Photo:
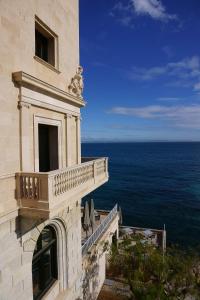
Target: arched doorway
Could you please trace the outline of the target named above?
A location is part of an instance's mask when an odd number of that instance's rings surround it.
[[[57,250],[57,238],[55,230],[52,226],[46,226],[42,231],[37,241],[34,252],[33,256],[32,267],[33,289],[33,299],[38,300],[42,298],[42,297],[52,285],[58,278],[58,273]]]

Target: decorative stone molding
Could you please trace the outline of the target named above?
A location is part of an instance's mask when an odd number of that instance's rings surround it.
[[[68,85],[68,90],[70,94],[74,95],[80,98],[82,98],[82,95],[84,86],[82,72],[83,74],[83,68],[80,66],[79,66],[74,77],[71,80],[71,82],[69,86]]]
[[[82,121],[82,119],[80,115],[70,114],[71,113],[66,113],[64,117],[66,119],[70,119],[74,117],[75,119],[75,121]]]
[[[82,121],[82,119],[80,115],[75,117],[76,119],[76,121]]]
[[[39,236],[44,227],[48,225],[52,226],[55,229],[57,237],[57,242],[58,264],[58,272],[59,288],[59,292],[61,292],[67,288],[68,284],[68,279],[67,258],[67,238],[66,231],[67,233],[66,224],[64,220],[59,217],[54,217],[56,218],[50,219],[42,223],[37,225],[32,231],[29,237],[26,241],[23,242],[23,247],[24,253],[27,252],[33,253]],[[65,213],[66,209],[62,211],[57,215],[63,215],[61,214]],[[30,259],[32,258],[31,256]]]
[[[40,93],[45,93],[45,95],[48,95],[54,98],[60,99],[77,105],[78,107],[82,107],[85,106],[85,102],[81,96],[77,97],[77,95],[72,93],[67,92],[56,87],[33,76],[22,71],[20,71],[12,74],[12,78],[14,82],[15,83],[20,87],[24,87],[32,89]],[[83,83],[82,85],[80,83],[80,87],[81,85],[83,90]],[[80,73],[79,76],[81,76]]]
[[[19,101],[18,104],[18,109],[22,109],[23,107],[29,109],[30,109],[31,105],[32,104],[23,101]]]
[[[29,238],[23,242],[22,240],[22,242],[24,251],[27,252],[33,252],[37,241],[39,237],[39,236],[44,228],[49,225],[53,225],[53,224],[58,222],[64,224],[65,224],[65,222],[63,216],[67,214],[67,210],[66,209],[62,211],[58,213],[58,214],[54,219],[50,220],[50,219],[41,223],[37,225],[35,223],[35,228],[31,230],[31,233]]]
[[[65,115],[65,119],[72,118],[74,116],[72,114],[66,113]]]

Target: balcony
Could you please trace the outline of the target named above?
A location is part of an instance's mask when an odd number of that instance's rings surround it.
[[[24,172],[16,173],[16,194],[19,206],[20,206],[20,214],[29,217],[46,219],[55,216],[60,209],[61,206],[65,207],[70,205],[72,199],[78,200],[108,181],[108,158],[82,158],[82,164],[45,173],[37,172],[32,173]]]

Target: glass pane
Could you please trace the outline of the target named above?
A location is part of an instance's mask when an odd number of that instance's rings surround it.
[[[42,236],[40,235],[37,241],[37,243],[35,247],[34,254],[35,255],[40,249],[41,251],[42,245]]]
[[[49,244],[53,239],[53,236],[52,231],[50,227],[45,227],[47,228],[44,228],[41,234],[42,244],[42,248],[43,248]]]
[[[37,262],[33,264],[32,267],[32,272],[33,288],[33,294],[35,300],[41,291],[40,288],[40,281],[39,270],[39,266]]]
[[[44,60],[48,62],[48,38],[47,38],[43,35],[37,30],[35,32],[36,50],[35,48],[36,52],[36,55]]]
[[[43,294],[51,285],[57,277],[57,263],[56,240],[56,235],[54,229],[49,226],[49,227],[44,228],[39,237],[37,243],[34,253],[32,268],[33,286],[33,290],[34,300],[40,299]]]
[[[41,258],[42,274],[42,279],[44,286],[47,286],[52,279],[53,277],[52,278],[51,265],[51,251],[50,249],[48,250],[44,253],[43,254]]]
[[[47,228],[44,228],[39,237],[34,251],[34,255],[43,248],[49,245],[52,240],[56,238],[55,235],[54,230],[49,227],[45,227]]]

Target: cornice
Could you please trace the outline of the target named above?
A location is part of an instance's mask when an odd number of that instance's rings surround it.
[[[12,73],[12,77],[14,82],[18,84],[20,86],[27,87],[31,87],[38,91],[49,94],[49,95],[58,99],[63,100],[67,102],[70,102],[75,105],[79,107],[84,107],[85,103],[83,99],[79,97],[74,96],[67,92],[56,87],[33,76],[22,71],[18,71],[20,72],[16,72]]]

